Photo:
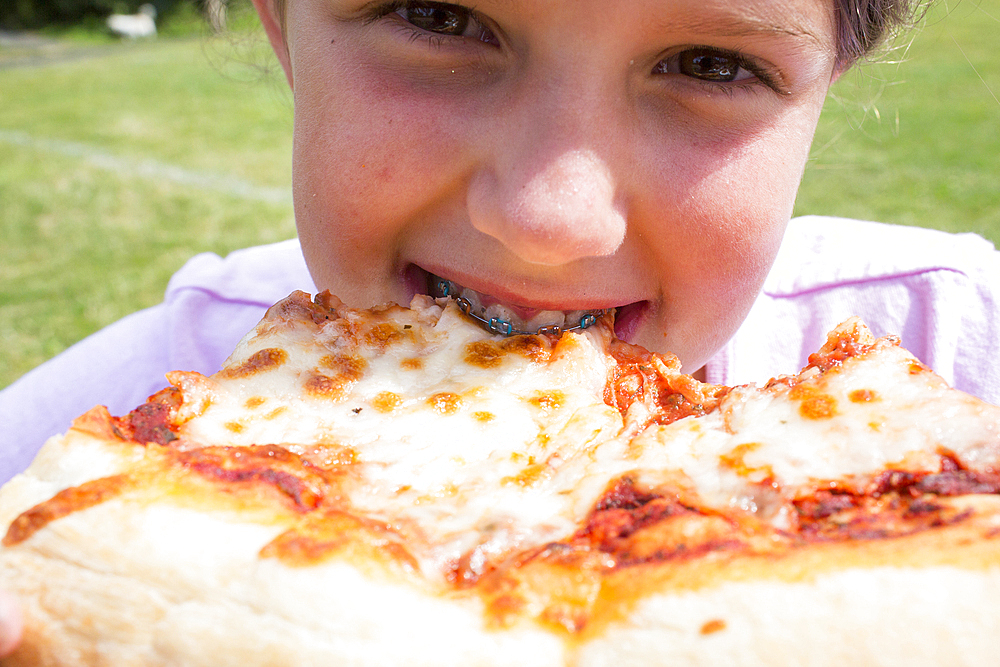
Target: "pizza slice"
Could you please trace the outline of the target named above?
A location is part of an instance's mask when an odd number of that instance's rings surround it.
[[[215,376],[171,372],[170,387],[122,418],[96,407],[45,446],[30,469],[0,489],[0,585],[23,597],[27,623],[25,641],[9,665],[444,665],[985,664],[994,659],[1000,612],[1000,410],[950,388],[891,338],[876,339],[856,320],[841,325],[800,374],[772,379],[765,387],[705,385],[681,373],[678,360],[614,340],[609,316],[582,332],[504,337],[485,332],[448,300],[417,297],[409,308],[350,309],[331,296],[296,293],[273,307]]]

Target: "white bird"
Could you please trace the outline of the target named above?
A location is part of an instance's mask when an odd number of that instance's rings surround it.
[[[131,39],[150,37],[155,37],[157,31],[155,23],[156,9],[152,4],[144,4],[138,8],[138,14],[131,15],[113,14],[107,18],[107,25],[110,31],[117,35]]]

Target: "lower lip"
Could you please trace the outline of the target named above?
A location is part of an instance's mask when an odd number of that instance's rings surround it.
[[[614,327],[616,337],[627,342],[631,342],[642,323],[648,311],[649,301],[638,301],[617,308]],[[409,264],[404,271],[402,277],[410,301],[416,294],[427,294],[429,273],[415,265]]]

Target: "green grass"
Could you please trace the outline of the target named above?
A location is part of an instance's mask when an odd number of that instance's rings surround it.
[[[64,154],[67,146],[97,151],[130,166],[146,159],[196,172],[231,176],[264,188],[290,187],[291,99],[262,38],[191,38],[190,25],[178,22],[177,37],[135,44],[113,43],[100,35],[62,34],[56,43],[34,49],[33,66],[2,67],[26,58],[24,51],[0,48],[0,91],[17,91],[15,104],[1,93],[0,146],[0,358],[0,388],[79,339],[133,311],[160,302],[168,277],[195,253],[208,250],[224,254],[236,248],[288,238],[295,233],[290,205],[269,204],[104,167],[83,157]],[[952,9],[937,5],[908,50],[891,54],[901,63],[867,66],[845,74],[826,105],[795,213],[820,213],[977,232],[1000,244],[1000,104],[993,94],[1000,95],[1000,7],[990,15],[979,3],[964,0]],[[11,132],[36,143],[11,143]],[[247,14],[238,14],[234,21],[245,24]]]
[[[0,104],[0,130],[35,143],[23,146],[0,137],[0,320],[0,387],[79,339],[133,311],[160,302],[168,279],[191,255],[205,250],[224,254],[236,248],[293,237],[294,223],[290,204],[270,204],[131,173],[129,166],[148,160],[194,172],[235,177],[261,187],[290,188],[291,102],[283,78],[262,68],[263,43],[249,51],[227,39],[188,39],[102,46],[89,55],[73,49],[63,63],[58,52],[47,51],[48,65],[0,69],[0,90],[17,90],[17,104]],[[67,147],[110,156],[126,167],[118,170],[65,152]]]
[[[1000,246],[1000,100],[1000,50],[996,49],[1000,26],[1000,5],[991,9],[981,0],[936,5],[908,48],[900,48],[886,57],[899,62],[863,66],[842,76],[825,107],[796,206],[796,215],[815,213],[979,233]]]

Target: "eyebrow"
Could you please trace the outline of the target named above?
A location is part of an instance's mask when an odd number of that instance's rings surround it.
[[[736,16],[731,15],[710,17],[679,16],[661,24],[664,28],[674,31],[714,35],[726,37],[745,38],[774,35],[785,35],[804,41],[810,41],[824,48],[832,48],[833,44],[827,44],[827,40],[812,30],[790,18],[786,23],[777,23],[747,12]]]

